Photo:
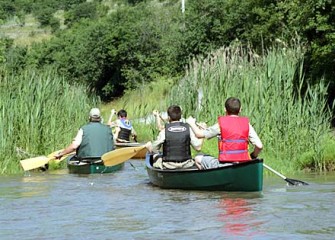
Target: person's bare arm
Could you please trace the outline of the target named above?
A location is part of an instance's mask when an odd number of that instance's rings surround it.
[[[116,113],[115,109],[112,109],[111,112],[107,125],[111,126],[109,127],[114,127],[114,123],[112,121],[113,118]]]
[[[155,110],[154,109],[153,114],[155,117],[156,122],[158,130],[161,131],[163,128],[164,130],[164,124],[162,124],[162,117],[158,111],[159,110]]]
[[[194,133],[197,138],[205,138],[205,136],[203,132],[198,126],[196,123],[196,119],[190,116],[190,117],[187,118],[186,121],[190,126],[192,129]]]
[[[79,129],[76,136],[73,140],[72,143],[63,150],[55,155],[56,160],[57,159],[59,159],[63,156],[70,153],[75,151],[78,148],[82,141],[83,131],[82,129]]]
[[[56,160],[57,159],[59,159],[63,156],[70,153],[75,151],[76,150],[78,146],[75,143],[71,143],[70,145],[60,152],[55,155]]]
[[[204,140],[204,138],[200,138],[202,139],[198,139],[198,144],[196,145],[192,145],[194,149],[194,150],[198,151],[202,151],[201,150]]]
[[[250,154],[251,158],[257,158],[259,154],[262,150],[263,149],[263,145],[258,135],[254,129],[250,124],[249,127],[249,141],[250,141],[253,146],[254,144],[254,149],[252,153]]]
[[[121,130],[119,126],[117,126],[116,128],[115,126],[115,131],[113,135],[114,139],[114,142],[117,142],[118,137],[119,133]]]

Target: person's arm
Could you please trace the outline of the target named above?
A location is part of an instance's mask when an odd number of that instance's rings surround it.
[[[252,153],[250,155],[252,159],[257,158],[259,154],[262,150],[263,149],[263,145],[261,141],[253,127],[249,123],[249,140],[252,145],[254,145],[254,149]]]
[[[56,159],[60,159],[63,156],[70,153],[75,151],[76,150],[78,146],[77,146],[73,143],[71,143],[68,147],[63,150],[56,155],[55,156]]]
[[[107,125],[111,126],[109,127],[114,127],[115,125],[114,121],[113,123],[112,120],[113,118],[116,113],[115,109],[112,109],[111,112]]]
[[[148,152],[152,153],[153,151],[152,146],[152,142],[150,141],[146,143],[145,146],[147,148]]]
[[[158,110],[154,110],[153,113],[153,114],[155,117],[156,122],[158,130],[160,131],[164,129],[164,124],[162,124],[162,117],[159,113]]]
[[[199,151],[201,150],[204,140],[204,138],[197,138],[194,133],[192,129],[191,130],[190,132],[191,144],[194,149],[194,150]]]
[[[198,127],[196,123],[196,119],[190,116],[190,117],[187,118],[186,121],[190,126],[192,129],[194,133],[197,138],[205,138],[205,136],[203,130],[202,130]]]
[[[137,134],[133,126],[131,130],[131,135],[134,141],[137,142]]]
[[[118,126],[116,126],[115,129],[114,136],[113,134],[114,140],[115,144],[116,143],[118,138],[119,133],[121,130],[122,129]]]
[[[82,129],[79,129],[76,136],[70,145],[60,152],[55,155],[56,160],[57,159],[59,159],[63,156],[70,153],[75,151],[80,145],[82,141],[83,131]]]
[[[147,146],[148,151],[151,153],[158,153],[161,147],[165,140],[165,130],[161,130],[158,136],[157,135],[157,139],[152,143],[151,142],[147,143],[146,148]]]

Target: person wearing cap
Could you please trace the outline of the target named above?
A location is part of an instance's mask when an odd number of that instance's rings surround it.
[[[114,136],[116,144],[117,143],[129,143],[130,141],[130,137],[132,137],[136,143],[136,139],[137,135],[135,130],[130,121],[127,117],[127,113],[126,110],[122,109],[118,111],[117,115],[118,119],[113,122],[112,123],[112,118],[115,114],[115,110],[113,108],[111,111],[111,115],[107,124],[111,127],[115,127],[115,131]]]
[[[57,160],[63,156],[76,150],[76,157],[79,159],[93,157],[91,158],[101,157],[103,154],[113,150],[114,146],[113,135],[110,127],[106,125],[101,123],[101,114],[99,108],[91,108],[89,115],[89,123],[81,127],[78,131],[76,136],[70,145],[62,151],[58,153],[55,157]]]

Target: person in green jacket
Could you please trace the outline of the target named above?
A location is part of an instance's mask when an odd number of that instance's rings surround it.
[[[105,153],[114,150],[114,146],[113,135],[111,128],[105,124],[101,123],[101,114],[99,108],[91,108],[89,115],[89,123],[81,127],[78,131],[76,136],[70,145],[56,155],[55,158],[58,159],[65,155],[74,151],[76,151],[76,156],[79,160],[85,158],[96,158],[100,157]]]

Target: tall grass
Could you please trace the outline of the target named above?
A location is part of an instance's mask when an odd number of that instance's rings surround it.
[[[161,79],[160,81],[152,82],[152,83],[140,86],[135,90],[126,92],[122,98],[115,100],[110,103],[105,105],[102,107],[103,115],[104,119],[108,119],[112,108],[117,110],[124,109],[128,112],[128,117],[132,122],[135,129],[138,133],[138,141],[142,142],[154,139],[158,132],[152,114],[153,110],[157,109],[161,112],[166,111],[167,107],[167,101],[170,89],[173,83],[172,79]]]
[[[0,135],[1,139],[0,150],[0,167],[1,173],[12,173],[20,170],[19,160],[31,156],[48,154],[64,147],[70,143],[79,127],[87,121],[89,109],[93,106],[96,106],[97,101],[87,95],[85,88],[78,86],[71,86],[52,71],[27,71],[19,75],[2,70],[0,76]]]
[[[297,168],[309,167],[316,170],[322,171],[326,170],[327,166],[324,156],[324,145],[331,143],[330,126],[331,113],[326,104],[326,94],[327,86],[321,81],[318,85],[310,86],[305,80],[303,74],[303,59],[304,51],[300,44],[295,44],[291,47],[275,46],[260,57],[250,49],[237,46],[223,48],[213,53],[206,58],[197,58],[190,64],[185,76],[172,90],[170,96],[170,103],[179,104],[183,107],[185,115],[194,115],[200,120],[207,120],[210,125],[216,123],[218,115],[224,115],[224,103],[227,98],[233,96],[240,98],[242,103],[242,115],[249,116],[252,124],[258,133],[264,145],[264,150],[261,156],[269,162],[280,169],[288,171]],[[217,154],[215,141],[210,146],[211,154]],[[199,105],[199,91],[203,91],[203,96]],[[306,157],[306,152],[310,152],[308,161]]]

